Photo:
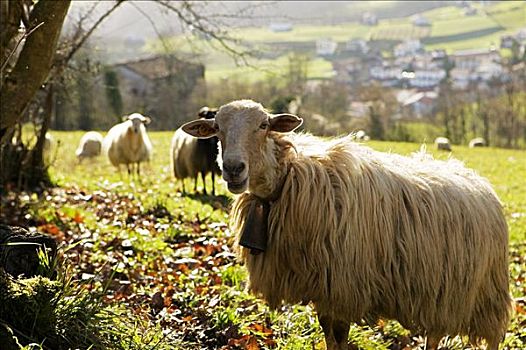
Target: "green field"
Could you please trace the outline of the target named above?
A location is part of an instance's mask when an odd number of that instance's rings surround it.
[[[60,187],[46,192],[40,196],[23,194],[18,197],[21,210],[9,218],[21,216],[41,231],[55,235],[60,242],[63,258],[62,268],[68,269],[75,292],[65,293],[72,306],[84,290],[100,296],[94,320],[83,320],[87,335],[86,348],[92,340],[91,333],[96,328],[100,348],[135,349],[286,349],[323,349],[323,337],[312,306],[285,306],[278,312],[270,311],[264,303],[245,292],[246,270],[235,261],[232,252],[232,234],[227,227],[229,195],[220,180],[217,184],[219,195],[215,197],[181,193],[181,183],[172,178],[169,159],[170,132],[150,132],[155,151],[152,162],[144,167],[141,183],[131,181],[125,173],[119,175],[106,159],[100,158],[78,165],[73,152],[82,134],[78,132],[52,132],[54,139],[60,141],[54,162],[50,169],[52,178]],[[491,148],[477,149],[455,146],[452,155],[490,180],[504,204],[505,215],[510,227],[511,249],[510,267],[512,292],[515,298],[526,297],[526,152]],[[381,322],[372,327],[353,325],[348,340],[361,349],[423,348],[422,338],[413,337],[395,322]],[[526,345],[524,302],[519,302],[505,342],[505,349],[521,349]],[[419,150],[420,144],[371,141],[369,145],[374,149],[406,154]],[[444,340],[449,349],[470,349],[459,337]],[[433,145],[428,145],[429,151],[439,159],[448,158],[448,154],[435,151]],[[188,180],[186,188],[192,188],[192,181]]]

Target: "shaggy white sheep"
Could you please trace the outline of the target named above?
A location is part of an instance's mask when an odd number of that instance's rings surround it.
[[[78,147],[76,151],[76,155],[80,163],[84,158],[88,158],[95,157],[101,154],[103,140],[103,136],[99,133],[94,131],[90,131],[85,133],[81,139]]]
[[[376,151],[351,141],[351,137],[323,140],[309,135],[283,134],[292,131],[303,122],[291,114],[271,115],[258,103],[248,100],[240,100],[221,106],[214,120],[197,120],[184,125],[182,130],[201,138],[218,136],[221,147],[223,176],[231,192],[238,194],[232,210],[233,227],[240,240],[239,254],[249,270],[250,290],[264,297],[273,308],[284,302],[314,302],[328,349],[346,349],[350,323],[382,317],[396,319],[406,328],[427,334],[428,348],[435,348],[443,335],[469,335],[474,344],[484,337],[490,350],[496,350],[506,331],[511,305],[508,283],[508,237],[507,226],[499,200],[487,181],[457,161],[438,161],[423,153],[410,158]]]
[[[434,142],[438,150],[442,150],[451,151],[451,145],[449,139],[445,137],[437,137]]]
[[[200,172],[203,184],[204,194],[207,194],[205,178],[207,173],[211,173],[212,181],[212,195],[215,195],[215,174],[219,174],[220,172],[217,162],[218,148],[218,142],[217,138],[203,139],[197,139],[189,135],[180,128],[174,133],[171,144],[171,163],[175,178],[182,180],[183,188],[183,192],[185,192],[184,179],[189,177],[194,178],[194,192],[197,191],[197,179]],[[210,119],[215,117],[217,110],[204,107],[198,112],[199,118]]]
[[[483,138],[479,137],[470,140],[469,144],[469,148],[481,147],[485,147],[486,146],[486,142]]]
[[[136,173],[138,177],[140,174],[140,163],[149,160],[152,152],[152,145],[146,131],[145,125],[150,123],[151,119],[138,113],[134,113],[124,118],[126,120],[114,126],[110,129],[103,142],[103,149],[112,164],[120,170],[120,165],[123,164],[127,165],[128,174]],[[134,172],[134,168],[134,164],[136,164],[136,168]]]

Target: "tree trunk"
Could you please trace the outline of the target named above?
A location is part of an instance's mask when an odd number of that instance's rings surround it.
[[[60,1],[38,1],[31,13],[30,23],[32,28],[43,22],[42,26],[29,35],[19,56],[17,62],[12,71],[3,83],[0,92],[0,98],[2,102],[0,108],[0,142],[4,142],[4,136],[9,128],[13,126],[21,117],[23,112],[47,77],[55,54],[55,50],[65,17],[70,5],[70,0]]]
[[[54,271],[42,271],[41,263],[38,251],[40,249],[46,251],[48,258],[48,262],[51,264],[57,253],[57,243],[51,236],[37,233],[32,233],[21,227],[4,225],[0,225],[0,269],[3,269],[14,277],[16,277],[22,274],[27,278],[42,274],[49,275],[54,275]]]

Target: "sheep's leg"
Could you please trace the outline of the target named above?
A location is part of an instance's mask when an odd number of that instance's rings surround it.
[[[499,342],[494,342],[488,341],[487,344],[486,350],[498,350],[499,346]]]
[[[438,349],[439,344],[441,339],[441,337],[437,336],[430,336],[428,335],[426,339],[426,345],[425,349],[428,350],[434,350]]]
[[[202,171],[201,174],[203,186],[203,189],[204,195],[207,195],[206,187],[205,176],[205,172]]]
[[[198,175],[199,174],[195,175],[194,180],[194,193],[197,193],[197,187]]]
[[[330,317],[326,316],[318,315],[318,319],[323,331],[325,337],[326,349],[329,350],[338,350],[338,345],[335,339],[333,332],[333,326],[332,328],[333,321]]]
[[[212,196],[215,196],[215,172],[213,171],[211,172],[212,184]]]
[[[335,340],[338,345],[338,349],[343,350],[349,349],[348,348],[348,344],[347,342],[349,334],[350,326],[350,322],[343,321],[339,320],[334,320],[332,326],[333,332]]]

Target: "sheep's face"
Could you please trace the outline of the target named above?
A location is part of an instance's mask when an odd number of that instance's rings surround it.
[[[241,100],[232,102],[221,107],[217,113],[215,119],[199,119],[183,125],[183,130],[194,137],[205,138],[217,136],[221,145],[222,167],[223,178],[227,182],[229,191],[236,194],[242,193],[248,189],[251,172],[264,156],[265,148],[269,132],[289,132],[301,125],[302,119],[290,114],[271,115],[260,104],[250,100]]]
[[[148,125],[151,121],[151,119],[142,115],[138,113],[134,113],[124,118],[127,120],[131,122],[131,127],[130,129],[133,133],[138,134],[141,132],[141,126],[144,125]]]

